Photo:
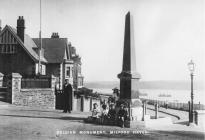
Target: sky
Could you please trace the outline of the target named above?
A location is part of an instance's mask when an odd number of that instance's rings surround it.
[[[196,65],[195,74],[195,81],[204,81],[205,77],[205,56],[204,41],[205,35],[204,31],[205,7],[203,0],[42,0],[42,37],[50,37],[53,32],[58,32],[61,37],[66,37],[76,48],[78,53],[82,58],[82,72],[86,81],[118,81],[117,75],[122,71],[122,65],[125,17],[126,13],[130,11],[133,18],[133,33],[135,42],[136,60],[137,71],[141,74],[143,81],[167,80],[186,81],[190,80],[190,73],[188,69],[187,64],[192,58]],[[24,16],[26,28],[25,33],[32,37],[38,37],[40,20],[39,9],[39,0],[0,0],[0,17],[3,27],[7,24],[16,27],[16,21],[19,16]]]

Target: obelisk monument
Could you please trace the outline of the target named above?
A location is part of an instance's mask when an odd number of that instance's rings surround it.
[[[129,11],[126,15],[125,22],[124,42],[123,62],[122,69],[122,71],[119,75],[118,73],[118,77],[120,80],[120,96],[119,101],[121,104],[125,104],[127,106],[129,113],[129,119],[127,122],[127,127],[135,127],[136,123],[134,122],[138,121],[141,121],[142,119],[142,104],[140,99],[139,98],[139,88],[138,86],[139,80],[141,77],[139,73],[137,73],[136,68],[136,60],[135,51],[134,38],[134,34],[133,25],[132,16],[130,16],[130,12]]]

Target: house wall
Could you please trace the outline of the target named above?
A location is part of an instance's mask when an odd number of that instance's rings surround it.
[[[53,64],[47,64],[46,69],[46,74],[49,75],[54,75],[55,77],[59,77],[60,75],[60,64],[55,64],[57,63]]]
[[[56,77],[56,87],[59,89],[61,86],[62,80],[61,82],[62,79],[60,78],[61,74],[60,73],[61,69],[60,68],[60,64],[56,63],[52,64],[47,64],[46,67],[46,75],[50,75],[48,76],[52,75]]]
[[[35,64],[34,62],[23,49],[20,45],[17,45],[16,50],[17,48],[16,53],[12,54],[6,54],[0,53],[0,72],[4,74],[5,75],[7,75],[13,72],[16,73],[18,73],[22,75],[31,75],[35,73]]]
[[[81,73],[81,63],[77,62],[79,61],[74,61],[73,70],[73,86],[75,89],[83,87],[84,78]]]

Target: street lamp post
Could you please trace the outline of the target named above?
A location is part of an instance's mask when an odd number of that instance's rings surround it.
[[[195,66],[194,62],[191,60],[188,64],[189,72],[190,70],[191,82],[191,103],[190,107],[191,113],[190,111],[191,114],[189,116],[189,122],[192,123],[194,122],[193,117],[193,97],[194,99],[193,90],[193,78],[194,74]]]

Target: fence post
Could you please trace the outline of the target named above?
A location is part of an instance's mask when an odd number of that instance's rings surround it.
[[[55,90],[56,77],[52,75],[51,76],[51,80],[50,84],[52,84],[50,86],[53,91]]]
[[[53,109],[57,108],[56,107],[56,97],[55,92],[56,86],[55,88],[56,82],[56,77],[52,75],[51,74],[51,78],[50,81],[51,79],[50,83],[51,85],[50,86],[53,93],[52,97],[53,95]]]
[[[22,76],[18,73],[12,73],[9,77],[9,79],[7,83],[8,84],[7,86],[8,90],[7,97],[7,101],[13,104],[16,102],[18,102],[15,98],[15,94],[18,94],[20,92],[21,88],[21,80]]]
[[[3,81],[4,73],[3,75],[0,71],[0,87],[3,87]]]
[[[159,118],[158,117],[158,102],[156,102],[155,107],[155,119]]]
[[[84,109],[84,98],[85,98],[82,94],[81,99],[81,110],[83,113]]]
[[[145,116],[147,113],[147,100],[145,100]]]
[[[188,102],[189,114],[189,122],[191,122],[191,105],[189,100]]]
[[[195,122],[197,126],[198,124],[198,119],[199,115],[198,117],[198,113],[199,112],[195,111]]]
[[[146,106],[145,108],[146,104],[145,106],[146,102],[145,100],[143,103],[143,118],[142,119],[144,122],[145,118],[145,110]]]

